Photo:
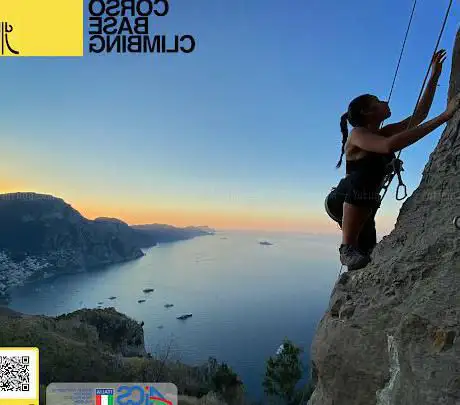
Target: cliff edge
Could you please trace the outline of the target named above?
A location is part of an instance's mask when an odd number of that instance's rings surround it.
[[[180,404],[201,405],[245,405],[245,401],[242,383],[232,371],[223,373],[227,368],[215,361],[210,361],[198,366],[190,366],[177,361],[173,355],[168,359],[169,351],[153,356],[145,350],[143,324],[111,308],[99,309],[83,309],[55,317],[25,314],[0,306],[0,347],[38,347],[40,351],[40,405],[45,405],[46,386],[53,382],[99,382],[122,381],[166,381],[174,383],[178,388]]]
[[[373,254],[373,263],[364,269],[343,274],[334,287],[327,312],[320,321],[312,346],[312,376],[315,388],[308,405],[454,405],[460,403],[460,231],[453,226],[453,218],[460,215],[460,111],[448,123],[436,148],[431,155],[418,188],[402,206],[394,230],[379,243]],[[460,29],[454,47],[449,93],[449,99],[460,92]]]

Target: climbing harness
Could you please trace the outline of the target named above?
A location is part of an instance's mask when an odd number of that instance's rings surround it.
[[[407,198],[407,190],[405,185],[402,180],[401,171],[403,171],[402,164],[403,163],[399,158],[401,154],[402,150],[400,150],[396,158],[389,164],[393,166],[394,171],[384,179],[383,185],[381,188],[384,192],[380,200],[382,202],[391,183],[395,175],[398,177],[399,184],[397,185],[396,198],[398,201]],[[393,80],[388,101],[390,100],[399,68],[405,45],[415,9],[417,0],[414,0],[414,2],[410,18],[401,50],[399,59]],[[430,62],[413,112],[411,116],[406,131],[410,128],[412,123],[413,117],[416,111],[422,95],[431,67],[431,62]],[[440,41],[442,37],[451,8],[453,0],[450,0],[439,36],[434,50],[433,55],[437,52]],[[404,196],[400,198],[398,195],[400,187],[404,189]]]

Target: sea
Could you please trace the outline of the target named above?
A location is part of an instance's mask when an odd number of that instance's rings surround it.
[[[85,308],[112,307],[138,321],[144,321],[145,347],[154,355],[164,355],[168,350],[170,359],[194,365],[202,364],[212,357],[229,365],[243,381],[248,397],[257,401],[263,397],[262,383],[268,358],[274,355],[286,337],[303,349],[302,359],[308,379],[310,360],[310,346],[317,326],[327,307],[330,295],[340,268],[338,253],[339,236],[294,233],[242,231],[227,231],[188,240],[165,244],[143,249],[145,256],[136,260],[91,271],[45,279],[14,289],[10,308],[29,314],[41,314],[53,316]],[[180,321],[177,317],[186,314],[193,314],[188,319]],[[150,293],[143,293],[148,288],[155,290]]]

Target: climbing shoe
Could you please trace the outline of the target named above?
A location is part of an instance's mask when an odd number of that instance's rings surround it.
[[[371,261],[370,256],[362,253],[356,248],[351,245],[344,245],[342,243],[339,249],[340,256],[340,260],[343,265],[347,266],[348,270],[355,270],[363,268]]]

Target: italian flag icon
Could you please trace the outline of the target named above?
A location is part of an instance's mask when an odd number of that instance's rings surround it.
[[[113,399],[114,397],[114,390],[112,389],[96,389],[96,400],[95,405],[113,405],[114,403]]]

